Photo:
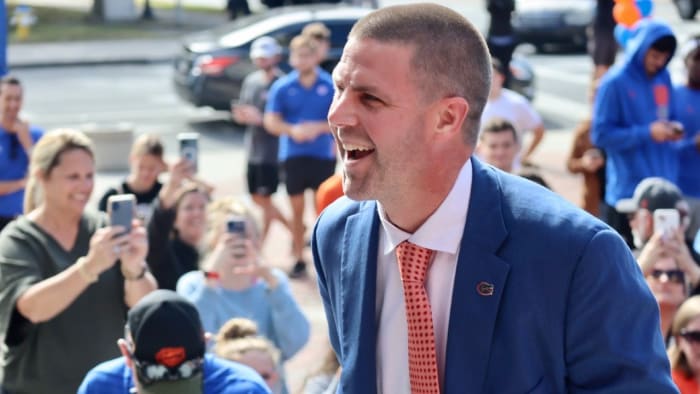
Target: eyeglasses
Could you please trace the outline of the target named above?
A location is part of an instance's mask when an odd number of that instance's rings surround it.
[[[127,349],[129,357],[134,364],[139,383],[146,387],[156,382],[169,381],[174,381],[192,378],[197,375],[201,375],[203,371],[204,358],[196,358],[182,362],[179,366],[170,368],[161,364],[144,361],[136,359],[134,355],[134,346],[131,340],[130,330],[128,324],[125,327],[125,333],[124,338],[127,344]]]
[[[672,283],[679,284],[685,284],[685,275],[683,271],[678,269],[672,270],[662,270],[656,269],[651,272],[652,277],[663,282],[667,281]]]
[[[680,331],[680,336],[689,342],[694,343],[700,343],[700,331],[689,331],[684,329]]]

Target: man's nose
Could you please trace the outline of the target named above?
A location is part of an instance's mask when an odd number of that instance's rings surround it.
[[[339,127],[354,126],[357,121],[353,105],[347,94],[343,93],[338,93],[333,100],[328,115],[328,120],[331,127]]]

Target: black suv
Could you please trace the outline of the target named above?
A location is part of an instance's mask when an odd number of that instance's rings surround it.
[[[275,8],[263,13],[251,15],[212,29],[186,36],[183,40],[183,50],[175,60],[174,84],[179,96],[196,106],[207,106],[221,110],[230,110],[230,100],[238,98],[243,79],[255,69],[249,57],[250,45],[256,39],[262,36],[272,36],[284,49],[281,68],[287,72],[290,68],[287,63],[288,45],[292,38],[299,34],[305,25],[312,22],[322,22],[331,30],[331,46],[327,61],[321,66],[329,71],[336,65],[341,55],[350,30],[356,21],[373,9],[340,5],[320,4],[304,5]]]

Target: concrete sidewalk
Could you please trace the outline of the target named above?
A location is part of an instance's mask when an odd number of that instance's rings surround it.
[[[144,64],[171,61],[181,49],[180,37],[174,37],[170,39],[162,39],[98,41],[65,42],[57,43],[40,43],[18,44],[9,45],[7,57],[9,69],[47,67],[75,66],[117,64]]]

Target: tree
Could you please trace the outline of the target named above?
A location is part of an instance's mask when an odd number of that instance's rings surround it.
[[[141,18],[144,20],[151,20],[155,19],[150,3],[150,0],[145,0],[143,12]]]
[[[104,19],[104,2],[107,0],[93,0],[93,5],[91,10],[90,17],[91,19],[96,20],[103,21]]]

